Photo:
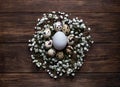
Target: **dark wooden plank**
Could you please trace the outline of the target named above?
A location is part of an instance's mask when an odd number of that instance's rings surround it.
[[[120,44],[94,44],[91,48],[89,52],[88,51],[86,58],[85,56],[85,61],[83,66],[80,72],[120,72],[120,52],[118,51],[120,48]],[[33,63],[32,65],[32,61],[30,57],[30,52],[28,50],[27,44],[19,43],[20,44],[12,43],[6,44],[2,43],[4,44],[0,44],[0,72],[43,72],[36,68],[36,67]]]
[[[119,41],[120,35],[119,25],[120,21],[120,1],[118,0],[48,0],[1,0],[0,3],[0,87],[79,87],[119,87],[120,85],[120,51],[119,52],[120,46]],[[92,47],[85,58],[85,61],[83,66],[79,72],[77,72],[77,74],[74,79],[67,78],[67,77],[60,79],[56,80],[49,78],[49,77],[44,71],[40,71],[33,63],[32,65],[32,61],[30,57],[30,52],[28,51],[27,42],[32,36],[34,32],[33,27],[35,26],[36,20],[37,18],[42,16],[42,13],[53,11],[51,10],[62,11],[72,13],[72,17],[79,16],[77,17],[83,18],[92,29],[91,34],[96,42]]]
[[[26,42],[31,38],[33,33],[34,33],[34,29],[33,29],[36,24],[36,20],[42,16],[42,13],[4,13],[0,14],[0,28],[1,26],[0,33],[0,42]],[[120,35],[119,32],[120,32],[119,27],[120,29],[119,24],[120,20],[117,20],[120,18],[119,13],[115,14],[116,13],[72,13],[71,17],[79,16],[77,17],[82,18],[88,23],[86,24],[92,28],[91,34],[96,42],[112,42],[116,43],[119,42]]]
[[[119,0],[104,0],[106,1],[100,0],[95,1],[97,0],[64,0],[66,1],[62,0],[1,0],[0,3],[0,12],[49,12],[53,10],[59,11],[72,12],[120,12],[120,5],[119,7],[120,3]]]
[[[45,74],[47,73],[6,73],[4,74],[0,74],[0,83],[1,87],[119,87],[120,85],[120,73],[78,73],[73,80],[73,78],[71,78],[63,77],[62,79],[58,79],[56,80],[52,79],[47,75]]]
[[[70,18],[73,18],[73,17],[79,17],[79,19],[83,19],[84,21],[87,22],[87,25],[88,25],[93,28],[97,27],[97,29],[93,29],[94,30],[94,32],[110,32],[111,31],[112,32],[112,31],[115,31],[119,29],[116,29],[118,27],[119,28],[118,24],[119,25],[120,20],[118,20],[120,18],[120,16],[119,17],[120,13],[67,13],[70,14]],[[7,28],[10,27],[10,30],[11,28],[19,29],[20,26],[22,28],[26,27],[28,29],[28,28],[33,28],[36,24],[38,18],[41,18],[43,14],[43,13],[39,13],[38,11],[37,13],[2,13],[0,14],[0,25],[2,28]],[[92,26],[93,24],[94,26]],[[99,27],[97,27],[98,25]],[[97,25],[97,26],[94,25]],[[112,28],[110,29],[110,28]],[[104,28],[104,29],[103,29]],[[6,30],[6,29],[5,29]],[[111,30],[112,29],[112,30]]]

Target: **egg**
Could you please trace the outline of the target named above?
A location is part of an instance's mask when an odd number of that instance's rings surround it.
[[[62,30],[62,23],[58,21],[59,22],[55,22],[53,25],[55,30],[58,31]]]
[[[62,50],[66,47],[68,39],[67,38],[63,32],[59,31],[57,32],[56,32],[52,38],[53,38],[53,46],[56,48],[54,49],[61,50]]]
[[[47,54],[52,57],[55,56],[56,53],[54,49],[50,48],[52,49],[49,49]]]
[[[44,30],[44,34],[43,34],[45,38],[47,38],[51,36],[51,30],[47,28]]]
[[[47,49],[52,47],[52,40],[47,41],[45,42],[45,46]]]
[[[68,36],[68,43],[69,45],[73,45],[75,41],[74,42],[75,36],[72,34]]]
[[[68,35],[70,31],[70,29],[68,25],[66,24],[64,24],[62,30],[66,35]]]
[[[62,59],[64,58],[64,53],[62,52],[58,52],[56,55],[57,58]]]
[[[66,49],[66,53],[71,54],[72,54],[73,50],[73,47],[71,46],[67,46]]]

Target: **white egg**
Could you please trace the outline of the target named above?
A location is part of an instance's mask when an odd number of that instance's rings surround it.
[[[61,50],[65,48],[67,44],[67,40],[68,40],[64,33],[60,31],[58,31],[58,33],[57,31],[53,37],[53,46],[56,48],[54,49]]]

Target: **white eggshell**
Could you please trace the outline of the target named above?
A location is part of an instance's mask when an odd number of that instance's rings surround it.
[[[56,48],[54,49],[61,50],[65,48],[67,44],[67,40],[68,40],[64,33],[60,31],[58,31],[58,33],[57,31],[53,37],[53,46]]]

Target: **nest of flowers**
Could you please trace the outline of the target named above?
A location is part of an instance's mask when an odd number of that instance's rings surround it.
[[[80,69],[83,63],[83,59],[85,56],[87,50],[88,52],[91,45],[93,42],[90,35],[89,31],[92,30],[88,27],[87,27],[83,20],[78,18],[78,17],[70,19],[68,14],[67,14],[63,12],[57,12],[53,11],[50,13],[43,14],[43,17],[40,19],[39,17],[37,24],[35,28],[35,32],[32,39],[29,40],[29,44],[28,45],[30,48],[31,53],[31,57],[33,61],[33,63],[35,63],[37,67],[44,69],[50,76],[56,79],[57,78],[64,75],[71,76],[75,76],[75,74],[76,70]]]

